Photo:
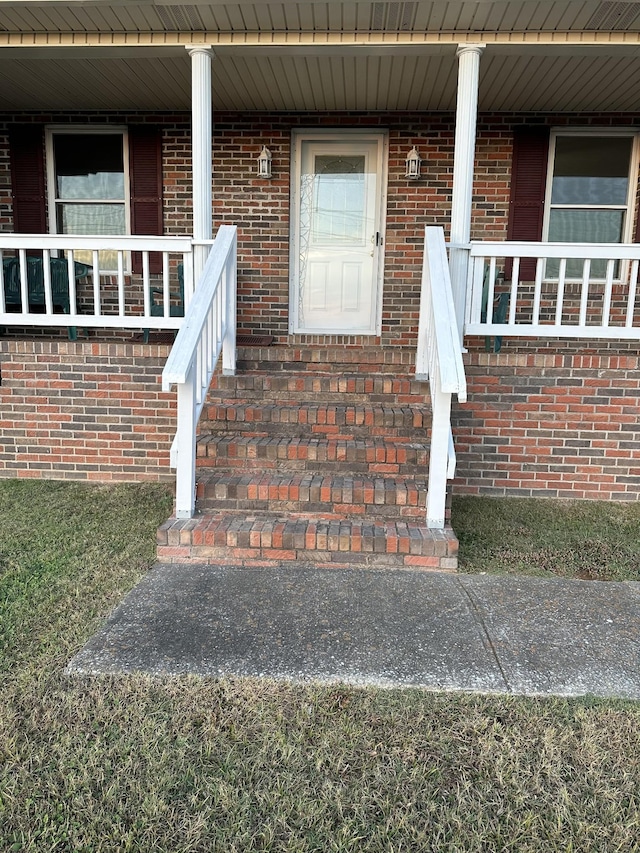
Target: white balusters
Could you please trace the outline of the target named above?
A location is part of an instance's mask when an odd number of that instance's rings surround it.
[[[640,340],[640,319],[635,315],[640,263],[640,246],[636,244],[568,244],[473,242],[469,245],[471,260],[468,285],[465,333],[473,335],[495,334],[503,336],[625,339]],[[496,284],[501,269],[511,269],[504,282],[508,293],[508,311],[503,320],[497,321],[489,308],[497,298]],[[535,261],[535,273],[528,271]],[[487,313],[483,314],[482,305],[487,305]]]

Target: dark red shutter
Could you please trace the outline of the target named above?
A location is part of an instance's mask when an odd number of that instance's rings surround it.
[[[9,129],[10,162],[13,205],[13,226],[16,233],[42,234],[47,232],[45,192],[44,135],[44,128],[40,125],[15,125]]]
[[[161,235],[163,231],[162,200],[162,157],[161,132],[160,128],[148,126],[130,126],[129,131],[129,153],[131,205],[131,229],[133,235]],[[150,270],[153,274],[162,272],[162,254],[153,252],[150,256]],[[134,272],[140,273],[142,269],[142,257],[140,253],[132,253],[132,264]]]
[[[541,241],[542,237],[549,143],[549,132],[546,127],[517,131],[514,135],[511,187],[507,239],[511,241]],[[534,280],[536,263],[534,259],[520,261],[520,279],[525,281]]]

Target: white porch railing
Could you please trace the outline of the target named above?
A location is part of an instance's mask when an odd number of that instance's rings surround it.
[[[425,227],[425,244],[416,366],[416,378],[429,379],[432,408],[432,426],[427,503],[427,526],[441,530],[445,524],[446,481],[455,475],[455,455],[451,426],[451,399],[454,392],[462,403],[466,400],[466,380],[462,358],[443,229],[436,227]]]
[[[638,302],[638,277],[640,257],[640,244],[580,244],[493,242],[473,242],[470,246],[470,256],[465,329],[465,334],[508,336],[625,339],[640,340],[640,306]]]
[[[79,326],[83,328],[178,329],[182,321],[182,311],[174,311],[179,278],[182,284],[184,307],[188,305],[194,290],[192,241],[190,237],[70,236],[10,234],[0,234],[0,326]],[[161,260],[161,272],[155,276],[150,273],[150,257],[154,252]],[[136,267],[140,266],[140,273],[131,273],[132,252]]]
[[[221,226],[214,241],[202,274],[162,374],[162,388],[167,392],[173,384],[177,385],[177,429],[171,452],[171,466],[176,469],[176,517],[181,518],[192,518],[195,508],[196,428],[218,358],[222,352],[222,373],[234,375],[236,366],[236,298],[237,276],[237,228],[233,226]]]

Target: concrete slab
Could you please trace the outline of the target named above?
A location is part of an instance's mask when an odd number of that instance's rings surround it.
[[[486,629],[488,640],[494,649],[510,692],[519,694],[592,695],[640,699],[640,584],[533,578],[524,579],[490,576],[476,577],[468,576],[461,579]]]
[[[320,569],[310,566],[287,569],[157,565],[117,608],[101,630],[69,663],[70,673],[110,673],[142,671],[157,674],[180,674],[262,676],[300,681],[313,680],[484,692],[640,697],[640,585],[423,573]]]

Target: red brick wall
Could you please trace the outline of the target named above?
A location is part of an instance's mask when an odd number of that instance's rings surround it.
[[[416,340],[424,224],[446,224],[449,216],[453,142],[453,117],[449,115],[424,116],[403,114],[278,114],[271,116],[255,116],[218,114],[214,126],[214,217],[216,223],[239,224],[239,322],[246,330],[258,334],[271,333],[284,343],[288,338],[289,301],[290,167],[291,131],[298,128],[330,127],[349,127],[389,131],[388,192],[383,302],[382,343],[386,345],[402,345]],[[404,177],[406,156],[414,144],[418,145],[430,178],[419,182],[409,182]],[[256,159],[264,143],[272,152],[273,180],[258,180],[255,175]],[[295,341],[327,344],[327,336],[296,336]],[[346,343],[359,344],[362,339],[348,337]],[[345,336],[328,342],[345,342]]]
[[[161,392],[161,373],[170,347],[108,343],[74,343],[66,341],[24,341],[0,339],[0,477],[25,477],[105,481],[174,480],[169,465],[169,450],[176,429],[175,394]]]
[[[466,357],[468,403],[455,406],[453,424],[458,463],[453,492],[457,494],[500,495],[634,501],[640,499],[640,371],[640,356],[624,343],[616,350],[589,351],[587,346],[559,349],[525,350],[492,354],[470,352]]]

